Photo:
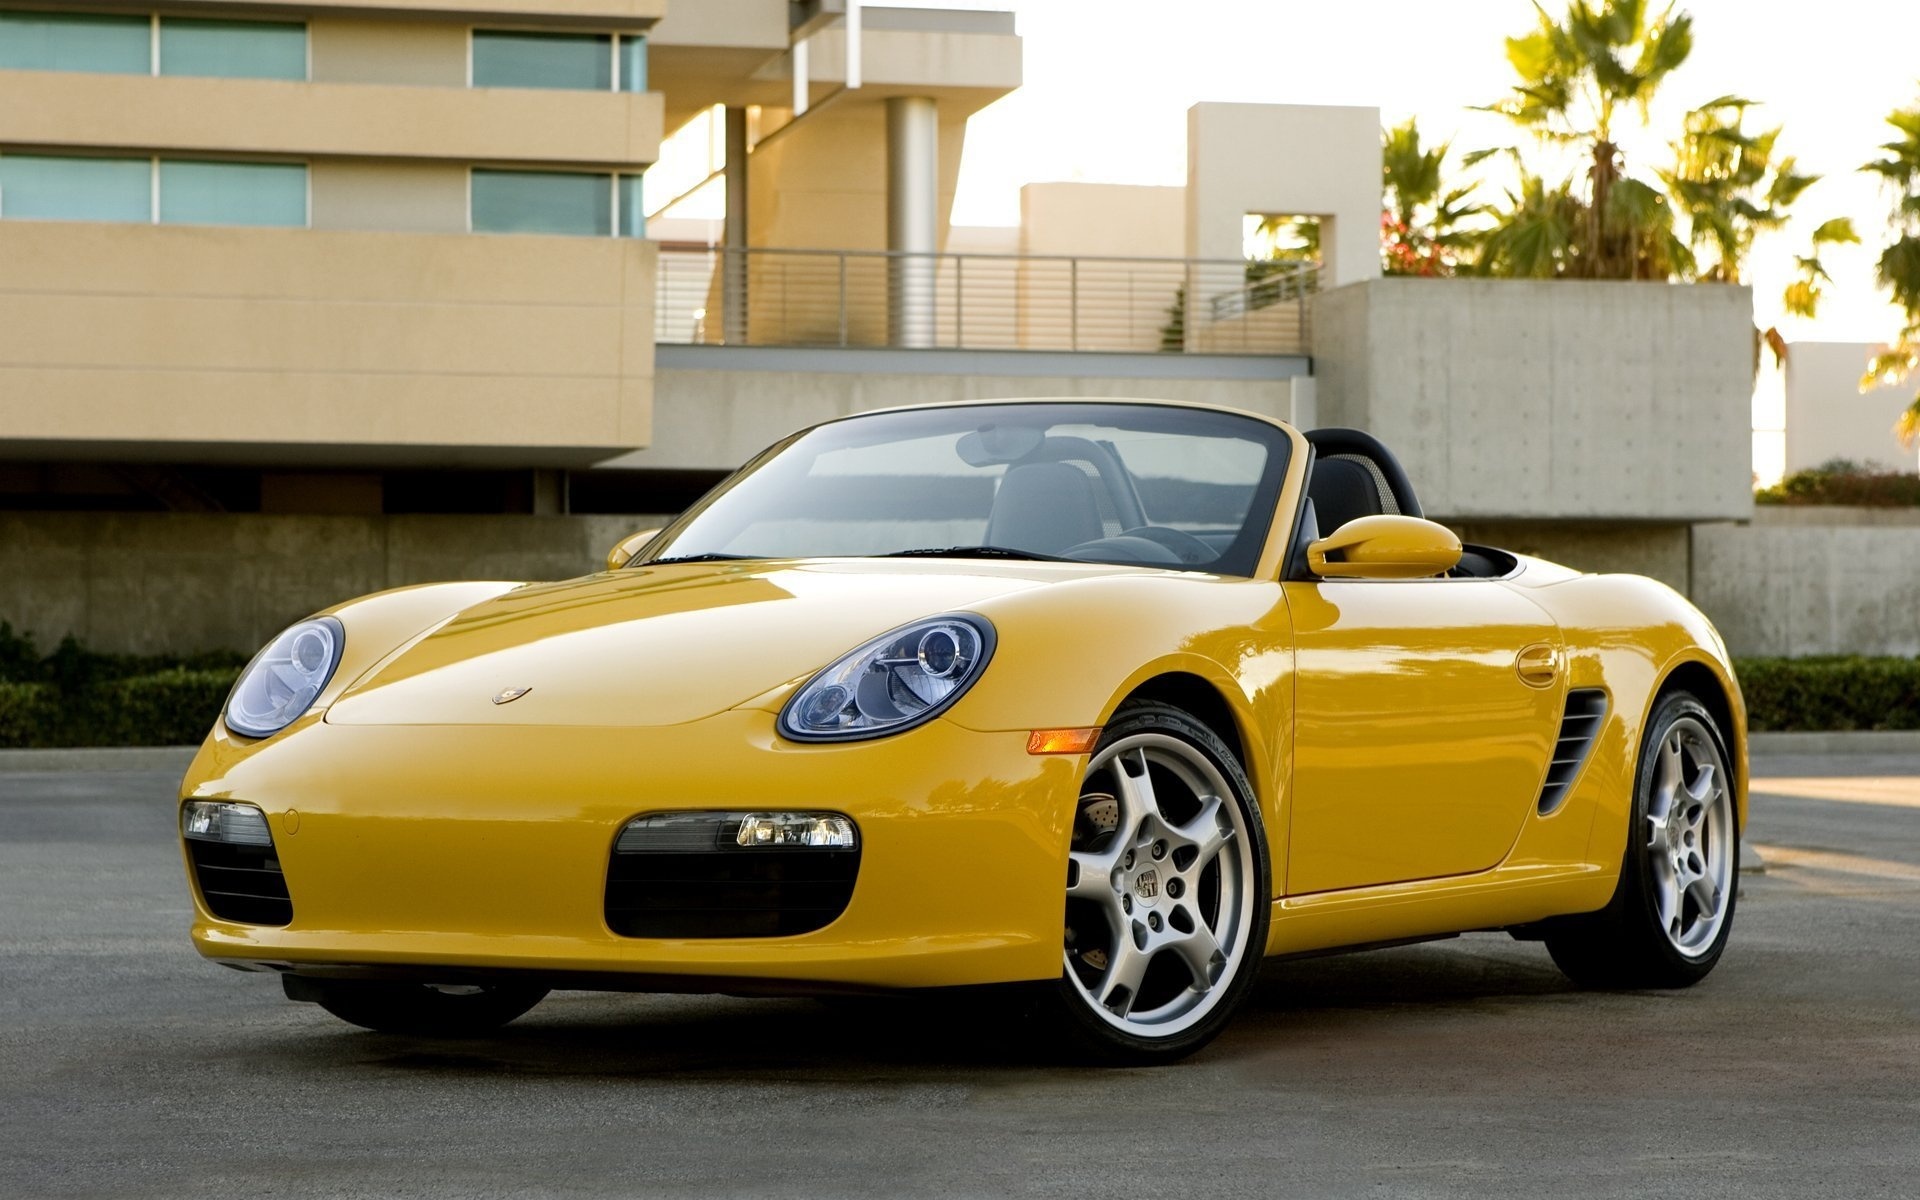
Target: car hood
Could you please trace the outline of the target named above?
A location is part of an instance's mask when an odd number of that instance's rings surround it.
[[[1090,576],[1134,572],[1110,566],[1022,562],[932,561],[922,559],[688,564],[631,568],[560,583],[529,585],[475,605],[390,654],[348,687],[325,714],[333,724],[658,726],[690,722],[740,705],[812,674],[860,644],[912,619],[975,606],[996,596]]]

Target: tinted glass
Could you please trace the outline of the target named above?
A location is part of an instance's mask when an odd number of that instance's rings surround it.
[[[643,177],[638,175],[624,175],[619,178],[619,236],[640,238],[646,236],[646,219],[644,205]]]
[[[471,227],[478,232],[511,232],[607,236],[612,232],[612,189],[608,176],[591,174],[502,171],[475,169],[471,181]]]
[[[163,161],[160,165],[160,220],[166,223],[303,227],[307,224],[307,169],[305,165],[185,161]]]
[[[1290,448],[1284,431],[1268,423],[1228,413],[1147,405],[1033,404],[969,406],[858,417],[821,426],[763,457],[658,539],[647,559],[709,554],[762,558],[867,556],[984,546],[1044,557],[1247,575],[1252,571],[1266,540]]]
[[[307,79],[307,29],[303,24],[162,17],[160,25],[160,73],[168,75],[297,80]]]
[[[475,87],[492,87],[609,90],[613,87],[611,38],[607,35],[589,35],[474,31],[472,51],[472,80]]]
[[[33,219],[150,222],[152,166],[147,159],[118,159],[6,154],[0,157],[0,216],[18,219]]]
[[[151,40],[150,19],[142,16],[0,12],[0,68],[146,74],[151,71]]]
[[[620,40],[620,87],[622,91],[639,93],[647,91],[647,41],[645,37],[633,36],[623,36]]]

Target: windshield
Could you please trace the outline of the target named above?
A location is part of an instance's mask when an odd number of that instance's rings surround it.
[[[1290,442],[1283,430],[1260,420],[1217,411],[1159,406],[1055,403],[964,406],[878,414],[833,422],[797,436],[746,468],[648,547],[647,563],[704,558],[792,558],[908,555],[1029,558],[1164,567],[1238,575],[1251,575],[1264,544],[1285,470]]]

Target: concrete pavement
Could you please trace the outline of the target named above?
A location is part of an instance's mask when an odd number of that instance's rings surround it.
[[[497,1038],[451,1045],[360,1033],[280,996],[277,981],[206,965],[187,946],[188,898],[172,831],[170,773],[0,773],[0,1196],[840,1196],[1049,1196],[1914,1196],[1920,1165],[1920,756],[1763,759],[1750,838],[1767,849],[1768,873],[1745,881],[1732,946],[1717,973],[1689,992],[1594,995],[1573,991],[1538,947],[1495,936],[1270,966],[1241,1020],[1200,1057],[1173,1069],[1092,1071],[1055,1066],[1019,1033],[942,1004],[558,994]]]

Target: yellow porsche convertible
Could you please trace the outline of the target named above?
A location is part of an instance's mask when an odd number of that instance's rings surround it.
[[[1573,980],[1593,986],[1684,986],[1712,970],[1730,935],[1745,797],[1745,710],[1722,640],[1702,615],[1668,587],[1640,577],[1593,575],[1459,540],[1427,519],[1396,457],[1358,430],[1301,431],[1245,412],[1159,402],[1032,400],[901,409],[834,420],[785,438],[659,533],[616,546],[604,571],[561,583],[455,583],[407,588],[348,601],[290,627],[247,668],[184,781],[179,816],[199,953],[226,965],[281,973],[287,995],[374,1030],[458,1036],[504,1025],[556,988],[795,993],[1022,984],[1076,1046],[1109,1060],[1167,1061],[1206,1043],[1245,997],[1263,958],[1496,930],[1539,941]]]

